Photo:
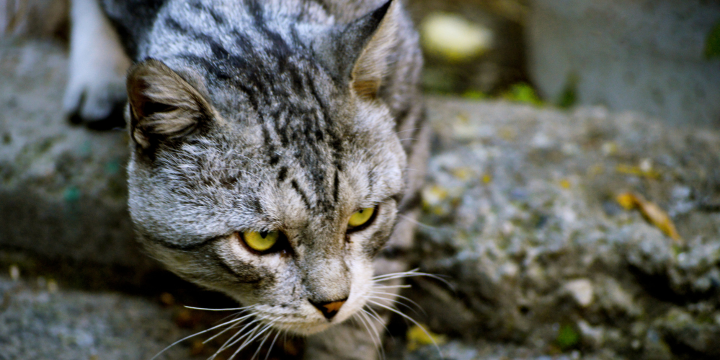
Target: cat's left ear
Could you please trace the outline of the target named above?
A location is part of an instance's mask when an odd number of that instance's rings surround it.
[[[129,107],[130,136],[142,149],[147,149],[159,142],[189,134],[199,126],[213,118],[213,112],[212,107],[202,94],[200,89],[190,83],[159,60],[149,59],[134,65],[129,71],[127,81],[127,88]]]
[[[381,85],[382,79],[388,69],[388,56],[396,43],[399,17],[401,15],[398,0],[390,0],[377,9],[339,29],[334,29],[325,41],[315,44],[316,51],[320,52],[325,59],[330,59],[329,64],[360,98],[374,99]],[[332,54],[328,54],[331,50]]]

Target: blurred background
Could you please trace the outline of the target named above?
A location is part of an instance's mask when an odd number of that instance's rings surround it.
[[[420,34],[426,62],[422,84],[427,95],[429,116],[435,132],[417,246],[409,256],[422,271],[438,274],[450,284],[426,278],[414,279],[405,295],[413,302],[398,306],[428,329],[396,317],[387,328],[392,337],[384,348],[387,359],[720,359],[720,0],[411,0],[405,1]],[[67,76],[68,0],[0,0],[0,304],[0,359],[147,359],[177,339],[207,328],[222,317],[182,306],[234,306],[231,300],[191,286],[164,271],[137,249],[126,209],[126,136],[123,131],[95,132],[69,124],[59,110]],[[221,346],[223,337],[205,344],[202,337],[173,346],[166,359],[205,359]],[[287,339],[259,353],[272,359],[300,356],[302,339]]]

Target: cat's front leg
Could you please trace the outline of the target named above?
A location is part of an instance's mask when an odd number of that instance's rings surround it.
[[[89,128],[104,129],[122,126],[122,108],[126,99],[125,80],[126,72],[131,63],[129,59],[122,48],[118,35],[103,12],[98,0],[72,0],[71,9],[71,22],[69,78],[63,102],[63,111],[70,120],[77,123],[85,123]]]

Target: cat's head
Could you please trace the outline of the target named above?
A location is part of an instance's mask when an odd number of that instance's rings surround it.
[[[403,194],[406,159],[387,106],[376,98],[388,56],[394,43],[393,6],[387,5],[347,25],[326,27],[320,32],[281,33],[275,29],[259,29],[262,38],[236,34],[234,47],[212,38],[194,45],[206,53],[175,53],[158,59],[148,59],[131,68],[128,78],[128,109],[132,154],[129,169],[130,210],[139,238],[149,253],[182,277],[233,296],[266,323],[301,334],[314,333],[347,319],[364,306],[372,286],[373,258],[389,238],[395,222],[398,203]]]

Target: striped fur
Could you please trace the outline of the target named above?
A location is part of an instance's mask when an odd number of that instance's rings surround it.
[[[134,63],[128,75],[129,106],[126,112],[132,138],[129,170],[130,210],[139,239],[149,253],[185,279],[228,294],[252,308],[255,316],[276,328],[310,336],[335,325],[343,340],[327,335],[309,337],[306,359],[374,358],[374,345],[357,352],[358,346],[372,344],[370,331],[345,321],[362,311],[373,288],[372,275],[407,270],[402,255],[412,244],[418,190],[421,185],[427,152],[428,129],[423,122],[423,107],[418,85],[421,58],[416,35],[400,1],[298,0],[151,0],[102,0],[102,5]],[[290,247],[285,251],[258,256],[243,247],[235,234],[248,230],[260,231],[279,230],[286,234]],[[377,206],[378,213],[371,225],[361,231],[346,234],[348,217],[358,209]],[[325,319],[310,302],[324,302],[349,298],[332,320]]]

